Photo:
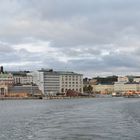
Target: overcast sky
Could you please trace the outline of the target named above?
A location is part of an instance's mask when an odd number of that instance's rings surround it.
[[[140,73],[140,0],[0,0],[0,64],[4,66],[8,70],[35,70],[43,67],[46,68],[52,68],[58,70],[68,70],[82,73],[86,76],[99,75],[104,75],[136,73]]]

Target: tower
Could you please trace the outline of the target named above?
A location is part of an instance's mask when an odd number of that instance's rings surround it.
[[[3,66],[1,66],[0,69],[0,73],[4,73]]]

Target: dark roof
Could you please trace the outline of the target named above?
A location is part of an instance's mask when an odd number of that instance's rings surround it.
[[[82,77],[82,74],[74,73],[76,72],[66,71],[53,71],[53,69],[42,69],[37,71],[42,72],[44,72],[48,74],[52,74],[61,75],[81,75]]]
[[[33,94],[31,93],[36,94],[41,93],[41,92],[38,87],[39,86],[31,86],[33,87],[29,86],[15,86],[13,87],[9,87],[8,91],[12,93],[24,93],[25,92],[29,94]]]

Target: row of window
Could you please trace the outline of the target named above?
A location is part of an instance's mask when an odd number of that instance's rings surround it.
[[[44,87],[60,87],[60,85],[44,85]]]
[[[79,79],[69,78],[62,78],[62,81],[68,81],[66,80],[73,81],[77,81],[82,79],[77,78]]]
[[[59,88],[48,88],[43,91],[46,91],[50,90],[54,91],[58,90],[59,92]]]
[[[62,78],[69,77],[69,78],[72,77],[76,77],[77,78],[82,76],[76,75],[64,75],[66,76],[62,76]]]
[[[50,77],[46,76],[45,75],[44,79],[59,79],[59,77],[57,77],[51,76],[53,77],[49,76]]]
[[[63,84],[60,86],[64,87],[68,87],[66,86],[71,87],[78,87],[83,85],[80,84]]]
[[[46,79],[43,81],[58,81],[59,82],[61,80],[57,79]]]
[[[82,84],[82,82],[62,82],[62,84],[80,84],[78,83]]]
[[[78,89],[69,89],[65,88],[67,89],[62,88],[61,90],[62,94],[63,92],[67,92],[69,90],[77,91],[82,92],[82,91],[81,87],[80,89],[76,88]]]

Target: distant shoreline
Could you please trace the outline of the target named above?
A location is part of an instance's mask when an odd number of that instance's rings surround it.
[[[41,100],[43,98],[35,97],[0,97],[0,100]]]
[[[43,98],[35,97],[0,97],[0,100],[46,100],[59,99],[76,99],[80,98],[78,99],[83,98],[97,98],[93,96],[50,96],[48,97],[41,97]]]

